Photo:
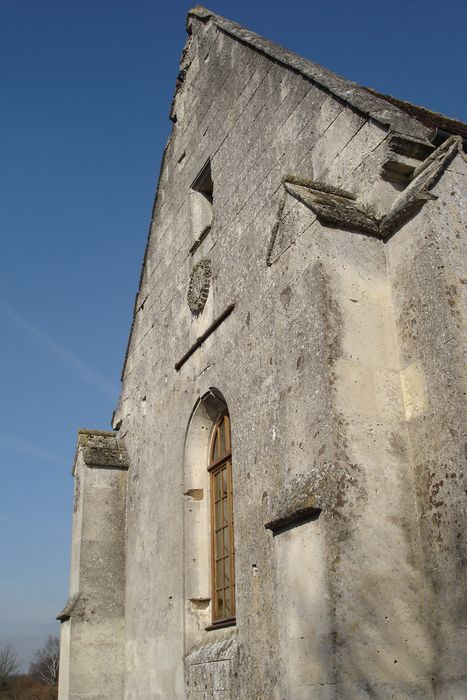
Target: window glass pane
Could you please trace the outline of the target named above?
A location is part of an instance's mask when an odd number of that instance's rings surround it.
[[[233,524],[232,519],[232,478],[231,463],[228,458],[222,461],[222,456],[230,453],[230,427],[229,418],[226,414],[217,424],[212,443],[211,463],[218,463],[211,473],[212,523],[213,523],[212,540],[213,562],[212,566],[213,610],[213,622],[219,621],[235,616],[234,580]]]
[[[212,461],[215,461],[218,457],[218,450],[219,446],[218,439],[218,431],[216,427],[215,432],[215,434],[213,442],[212,453]]]
[[[225,430],[224,419],[221,420],[219,427],[219,431],[220,451],[220,455],[221,455],[225,454],[226,450],[226,439]]]
[[[222,525],[222,501],[218,501],[215,505],[215,530],[219,529]]]
[[[223,530],[220,530],[215,533],[215,558],[217,559],[223,556]]]
[[[225,617],[230,617],[232,614],[231,604],[230,593],[230,588],[226,588],[224,592],[225,597],[224,601]]]
[[[223,532],[223,554],[224,556],[228,556],[230,552],[230,528],[225,528],[221,531]]]
[[[214,482],[214,489],[215,499],[216,501],[220,499],[221,498],[221,494],[222,478],[221,474],[218,472],[213,476]]]
[[[224,604],[223,591],[219,591],[217,595],[217,615],[218,619],[222,619],[225,615],[224,610]]]
[[[216,575],[216,589],[222,588],[224,586],[223,565],[223,559],[218,560],[220,561],[216,561],[215,571]]]

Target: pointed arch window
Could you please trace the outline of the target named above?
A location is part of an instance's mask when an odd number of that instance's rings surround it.
[[[210,474],[211,518],[211,556],[212,570],[211,574],[212,588],[212,624],[217,625],[235,622],[235,564],[232,483],[231,438],[229,413],[224,412],[215,424],[212,435],[208,470]]]

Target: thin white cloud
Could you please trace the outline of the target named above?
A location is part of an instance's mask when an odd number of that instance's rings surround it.
[[[62,465],[64,464],[64,460],[55,454],[31,444],[23,440],[4,433],[0,433],[0,447],[31,456],[44,461],[51,462]]]
[[[116,385],[111,382],[66,349],[61,345],[53,340],[26,319],[19,315],[8,305],[0,301],[0,312],[14,325],[19,329],[25,333],[36,347],[41,350],[47,355],[59,362],[63,365],[76,376],[89,384],[95,389],[105,395],[115,400],[118,396],[119,391]]]
[[[22,578],[0,578],[0,583],[25,583],[34,582],[53,583],[57,583],[66,582],[69,580],[65,577],[57,578],[49,578],[26,577]]]
[[[64,533],[63,529],[58,529],[54,531],[38,527],[31,527],[20,522],[7,518],[0,516],[0,524],[2,524],[6,527],[8,527],[16,529],[36,535],[44,535],[51,536],[55,538],[59,537],[68,536],[68,533]]]

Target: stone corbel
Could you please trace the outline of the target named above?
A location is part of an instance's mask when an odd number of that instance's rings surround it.
[[[129,459],[123,441],[118,439],[118,433],[113,431],[105,431],[81,429],[78,432],[78,443],[73,472],[74,473],[77,455],[81,451],[83,460],[87,467],[96,468],[105,468],[127,470],[129,466]]]
[[[290,481],[284,489],[280,491],[278,495],[272,496],[267,506],[267,512],[265,528],[271,530],[274,536],[293,526],[316,519],[321,512],[316,495],[312,492],[316,479],[314,475],[304,474],[296,477]]]
[[[372,210],[370,206],[356,202],[355,195],[341,188],[289,174],[283,178],[284,193],[296,199],[313,212],[322,225],[337,227],[344,230],[355,231],[385,239],[394,233],[409,219],[418,212],[425,202],[437,198],[430,191],[456,154],[462,152],[462,138],[458,136],[451,136],[427,157],[413,171],[410,182],[388,211],[382,214]],[[285,199],[280,202],[276,223],[273,230],[267,256],[268,265],[272,264],[282,251],[276,252],[277,243],[280,239],[280,228],[283,216]]]
[[[284,188],[286,192],[312,210],[320,222],[337,226],[351,230],[355,230],[374,235],[379,235],[379,227],[376,217],[355,202],[355,196],[337,188],[326,187],[321,183],[311,181],[306,186],[294,183],[288,178],[284,183]]]
[[[63,609],[55,618],[62,623],[67,621],[76,614],[79,607],[80,597],[79,593],[71,596]]]
[[[458,136],[451,136],[434,151],[415,169],[411,182],[401,194],[387,213],[379,220],[379,232],[381,237],[385,238],[393,233],[414,214],[418,211],[426,201],[437,198],[428,191],[434,186],[445,169],[458,152],[462,151],[462,138]]]

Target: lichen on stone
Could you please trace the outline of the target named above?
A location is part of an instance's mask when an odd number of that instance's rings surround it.
[[[211,261],[207,258],[202,258],[193,268],[190,278],[187,299],[189,307],[193,315],[199,315],[203,310],[209,294],[211,275]]]

